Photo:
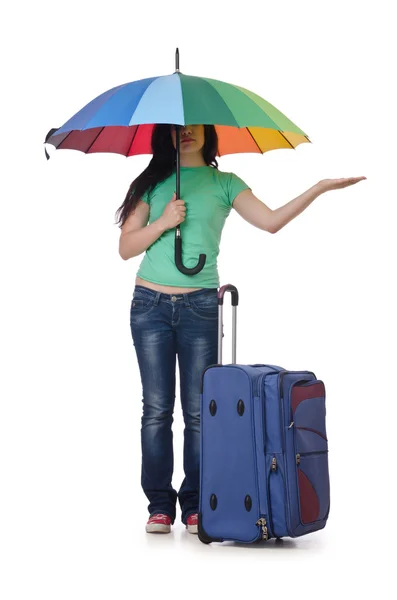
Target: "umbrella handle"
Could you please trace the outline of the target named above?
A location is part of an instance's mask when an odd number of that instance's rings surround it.
[[[187,275],[194,275],[198,273],[203,269],[206,262],[206,254],[199,254],[199,261],[196,267],[188,268],[183,265],[182,258],[182,240],[181,236],[180,225],[177,224],[175,236],[175,264],[179,271]],[[178,200],[180,197],[180,126],[176,125],[176,193]],[[177,49],[177,58],[178,56],[177,68],[179,68],[179,53]]]
[[[199,254],[199,261],[196,267],[190,268],[185,267],[182,262],[182,240],[179,225],[176,229],[175,240],[175,262],[176,266],[181,273],[188,275],[194,275],[198,273],[203,269],[206,262],[206,254]]]

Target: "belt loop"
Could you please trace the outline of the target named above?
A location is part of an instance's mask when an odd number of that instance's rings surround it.
[[[159,303],[160,297],[161,296],[161,292],[156,292],[155,301],[154,299],[154,304],[156,307]]]
[[[190,308],[190,305],[188,295],[187,293],[183,293],[184,303],[185,301],[185,306],[188,308]]]

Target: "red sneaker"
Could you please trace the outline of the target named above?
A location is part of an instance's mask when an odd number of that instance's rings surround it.
[[[146,525],[146,533],[170,533],[171,529],[171,518],[167,515],[159,513],[151,515]]]
[[[198,532],[198,514],[190,514],[187,519],[186,526],[189,532],[193,534],[197,534]]]

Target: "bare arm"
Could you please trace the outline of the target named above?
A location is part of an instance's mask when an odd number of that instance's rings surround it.
[[[130,214],[122,227],[119,243],[119,255],[125,260],[137,256],[143,252],[159,238],[165,231],[165,225],[160,218],[149,225],[147,225],[149,217],[149,206],[144,202],[140,200],[133,214]]]
[[[144,202],[140,200],[134,212],[129,215],[122,227],[119,243],[119,254],[125,260],[137,256],[146,250],[167,230],[175,227],[184,221],[186,214],[185,201],[176,199],[175,192],[172,199],[166,206],[161,217],[149,225],[147,225],[149,218],[149,206]]]
[[[299,196],[288,203],[277,209],[273,210],[260,200],[249,190],[244,190],[238,194],[233,203],[233,208],[248,222],[258,228],[272,233],[276,233],[283,227],[307,208],[322,192],[317,184]]]
[[[270,209],[249,190],[244,190],[237,195],[233,203],[233,208],[247,221],[253,225],[263,230],[273,233],[277,232],[301,213],[319,196],[328,191],[339,189],[354,185],[360,181],[365,180],[365,176],[355,177],[337,179],[328,179],[322,180],[297,197],[286,204],[274,210]]]

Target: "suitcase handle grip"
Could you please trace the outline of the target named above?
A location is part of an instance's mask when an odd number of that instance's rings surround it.
[[[222,349],[223,327],[223,304],[224,296],[227,291],[231,291],[232,310],[233,314],[232,331],[232,363],[236,364],[236,327],[237,309],[239,298],[237,289],[234,285],[228,284],[221,287],[218,292],[218,364],[222,364]]]
[[[226,284],[219,289],[218,294],[218,305],[223,305],[224,296],[227,291],[231,291],[231,298],[232,306],[238,306],[239,297],[237,288],[234,285],[230,284]]]

